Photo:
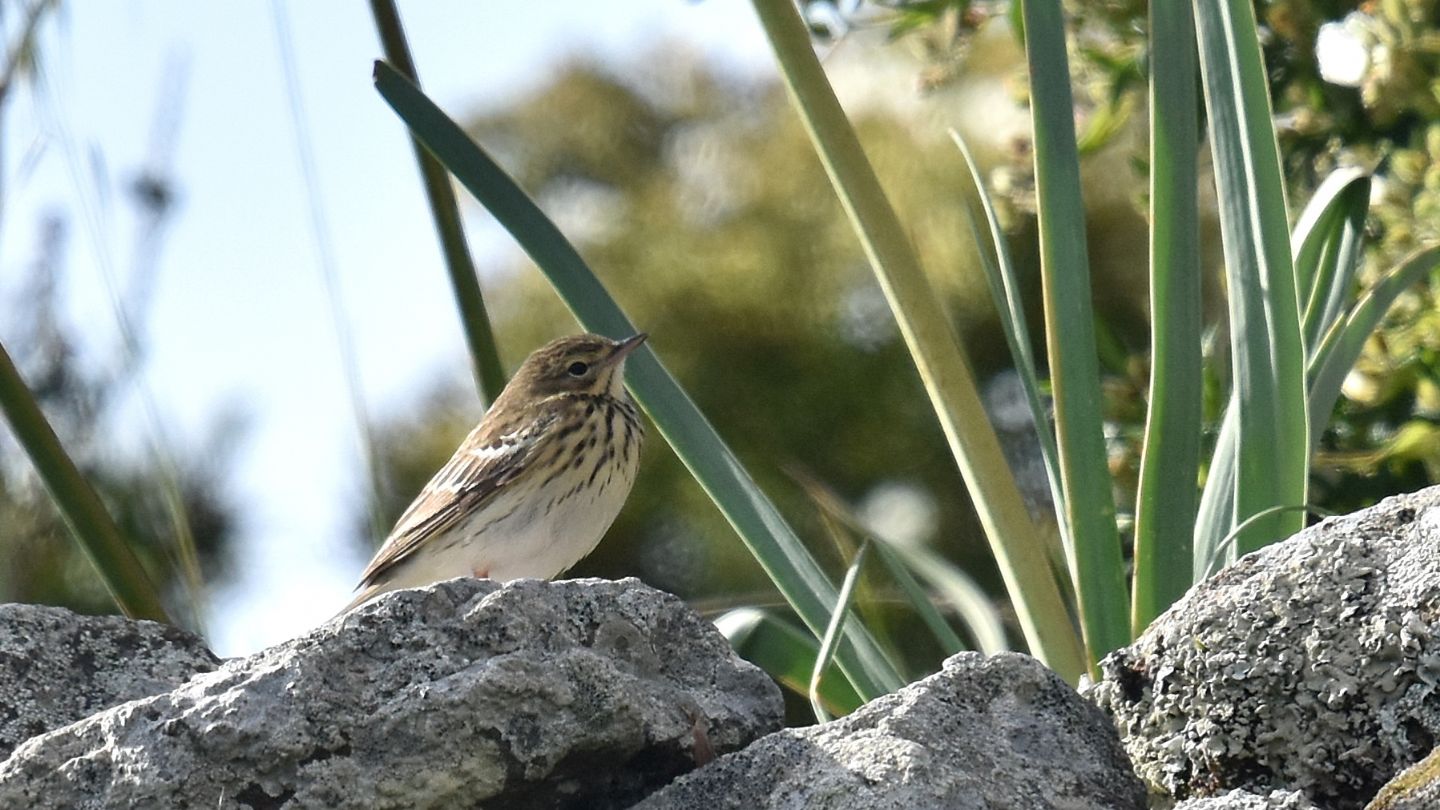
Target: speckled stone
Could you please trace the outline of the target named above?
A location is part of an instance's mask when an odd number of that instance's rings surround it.
[[[463,579],[388,594],[301,637],[198,676],[171,692],[124,704],[22,744],[0,767],[0,807],[95,809],[124,807],[267,808],[622,808],[694,765],[697,735],[701,751],[729,752],[780,726],[782,706],[778,689],[764,673],[737,657],[719,632],[680,600],[632,580],[517,581],[501,586],[485,580]]]
[[[0,604],[0,761],[21,742],[121,703],[171,690],[195,674],[214,670],[220,662],[197,636],[167,625],[112,616],[84,616],[62,608],[23,604]]]
[[[1115,733],[1101,713],[1081,699],[1060,677],[1026,655],[962,653],[947,660],[942,671],[895,693],[874,700],[847,717],[818,726],[780,731],[679,779],[636,806],[636,810],[924,810],[947,808],[983,810],[1142,810],[1146,805],[1145,789],[1131,771]]]
[[[1329,519],[1285,541],[1246,556],[1195,588],[1160,618],[1133,644],[1102,661],[1103,678],[1087,694],[1113,717],[1139,775],[1155,790],[1179,798],[1213,796],[1238,787],[1262,795],[1273,789],[1299,790],[1318,806],[1346,810],[1362,808],[1387,780],[1431,751],[1440,730],[1440,487],[1394,498],[1350,516]]]
[[[1292,791],[1273,791],[1267,794],[1256,794],[1237,789],[1216,796],[1201,798],[1192,798],[1175,805],[1173,810],[1317,810],[1316,806],[1300,793]]]

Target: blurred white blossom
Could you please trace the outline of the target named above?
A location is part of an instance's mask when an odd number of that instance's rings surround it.
[[[1368,16],[1355,11],[1339,22],[1329,22],[1321,26],[1317,37],[1315,52],[1320,74],[1325,81],[1341,86],[1360,87],[1373,63],[1371,49],[1374,38],[1370,30],[1370,21]]]
[[[938,509],[933,497],[923,489],[912,484],[892,481],[880,484],[867,493],[860,505],[859,516],[865,528],[877,537],[890,542],[914,546],[928,543],[938,528]]]

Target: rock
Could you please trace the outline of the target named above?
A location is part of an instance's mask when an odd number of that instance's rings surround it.
[[[1103,678],[1087,693],[1113,717],[1138,773],[1153,789],[1181,798],[1215,795],[1237,787],[1261,795],[1273,789],[1299,790],[1318,806],[1340,810],[1362,807],[1389,778],[1430,751],[1440,734],[1440,642],[1435,638],[1440,596],[1440,487],[1396,498],[1346,517],[1329,519],[1285,541],[1246,556],[1194,588],[1132,644],[1102,661]]]
[[[61,608],[21,604],[0,604],[0,761],[21,742],[121,703],[171,690],[195,674],[214,670],[220,663],[199,638],[180,629],[149,621],[131,621],[119,616],[83,616]]]
[[[1303,794],[1292,791],[1275,791],[1262,795],[1236,789],[1217,796],[1189,799],[1175,805],[1173,810],[1316,810],[1315,806]]]
[[[1436,749],[1418,763],[1402,772],[1385,785],[1364,810],[1432,810],[1440,805],[1440,749]]]
[[[762,810],[784,808],[815,810],[926,810],[930,808],[1052,808],[1110,810],[1145,807],[1145,789],[1131,772],[1116,735],[1101,713],[1083,701],[1061,678],[1028,656],[1006,653],[989,658],[977,653],[963,653],[948,659],[940,673],[872,702],[847,717],[815,727],[782,730],[679,779],[636,806],[638,810]]]
[[[677,599],[632,580],[518,581],[502,586],[485,580],[463,579],[389,594],[295,640],[227,664],[168,693],[124,704],[22,744],[0,767],[0,807],[59,808],[160,807],[251,808],[601,808],[624,807],[691,767],[697,735],[703,747],[726,753],[781,725],[781,695],[767,676],[735,655],[714,627]]]

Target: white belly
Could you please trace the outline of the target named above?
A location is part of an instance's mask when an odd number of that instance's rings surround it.
[[[587,482],[592,471],[588,464],[558,476],[537,491],[501,493],[488,505],[444,532],[427,540],[425,553],[411,555],[388,579],[385,590],[414,587],[463,576],[487,576],[501,582],[525,577],[551,579],[564,572],[593,550],[615,519],[630,492],[638,466],[638,453],[633,453],[607,477],[602,472],[591,486],[571,491]]]

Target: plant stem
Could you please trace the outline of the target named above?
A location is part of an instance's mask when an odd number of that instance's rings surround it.
[[[455,193],[448,172],[412,134],[411,139],[437,233],[445,258],[454,296],[460,315],[472,363],[472,369],[482,401],[487,404],[493,402],[506,385],[506,375],[500,361],[490,320],[484,302],[475,267],[466,242]],[[419,80],[394,0],[371,0],[370,6],[386,59],[401,74],[419,87]]]

